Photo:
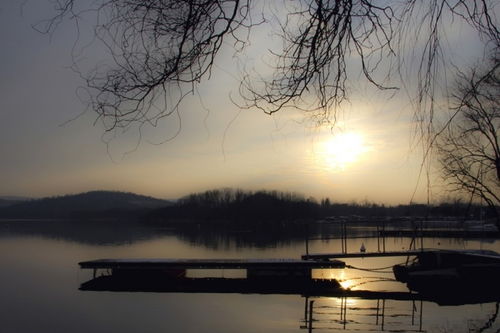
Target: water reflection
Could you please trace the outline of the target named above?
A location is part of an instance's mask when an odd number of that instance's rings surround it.
[[[167,293],[210,294],[216,300],[225,293],[274,295],[283,294],[296,294],[303,299],[304,314],[301,320],[300,328],[309,331],[363,331],[420,332],[440,330],[445,331],[459,331],[442,325],[457,325],[457,321],[465,321],[470,332],[481,332],[500,329],[500,323],[498,319],[499,299],[493,295],[484,295],[471,299],[456,298],[451,300],[435,298],[431,295],[422,295],[409,292],[382,292],[358,290],[353,291],[323,286],[316,290],[308,289],[306,283],[297,284],[284,282],[269,284],[265,281],[252,282],[246,279],[199,278],[165,281],[125,280],[111,276],[102,276],[83,283],[80,289],[85,291],[158,292]]]
[[[411,238],[408,234],[396,234],[384,237],[378,237],[380,226],[364,222],[350,222],[346,224],[324,223],[318,221],[307,224],[301,223],[294,223],[274,224],[252,228],[236,228],[229,223],[212,224],[208,225],[201,223],[188,223],[171,226],[164,226],[150,225],[140,221],[121,220],[0,220],[0,237],[11,237],[16,235],[41,237],[93,245],[121,245],[162,238],[168,236],[173,236],[187,243],[211,249],[258,248],[280,247],[298,244],[303,246],[302,252],[309,251],[313,252],[324,248],[325,244],[335,244],[329,251],[341,252],[347,250],[347,252],[358,251],[363,244],[368,252],[399,250],[409,249],[412,245]],[[445,237],[435,238],[428,236],[424,239],[418,239],[418,246],[437,248],[468,248],[467,242],[474,242],[479,239],[481,246],[494,243],[496,238],[477,238]],[[343,241],[345,234],[349,238],[347,242]]]
[[[409,294],[404,284],[387,281],[364,283],[375,277],[382,278],[390,274],[356,271],[351,269],[341,270],[317,271],[318,277],[338,278],[349,283],[355,295],[309,295],[307,299],[297,294],[224,293],[206,289],[197,293],[173,292],[165,293],[123,292],[117,293],[79,291],[80,285],[92,277],[78,269],[77,262],[100,258],[299,258],[305,251],[304,236],[298,227],[288,234],[275,231],[259,239],[251,232],[206,232],[197,227],[182,231],[177,230],[145,228],[139,225],[111,224],[75,225],[60,221],[41,224],[37,221],[23,224],[9,225],[0,224],[0,313],[9,315],[2,316],[1,332],[125,332],[307,332],[310,328],[315,332],[352,331],[356,330],[367,331],[420,330],[431,332],[494,332],[500,329],[497,300],[483,300],[484,304],[444,305]],[[500,251],[500,242],[453,238],[426,238],[424,246],[438,248],[482,248]],[[310,252],[341,252],[341,242],[333,230],[322,229],[315,234],[319,238],[329,235],[334,239],[317,239],[309,242]],[[358,249],[364,243],[368,252],[377,251],[377,239],[359,231],[358,238],[348,239],[348,249]],[[382,258],[374,262],[362,258],[349,260],[350,265],[358,267],[384,267],[398,263],[401,259]],[[387,237],[385,246],[389,250],[400,250],[409,246],[409,239],[405,237]],[[390,298],[372,292],[375,291],[392,291]],[[311,318],[304,312],[313,300]],[[361,294],[361,289],[367,289],[373,293]]]
[[[173,236],[187,243],[212,249],[246,248],[250,247],[259,248],[282,246],[304,241],[306,227],[302,224],[272,225],[264,230],[260,228],[254,229],[236,229],[224,224],[207,225],[192,223],[170,227],[151,226],[138,221],[112,221],[46,220],[0,221],[0,237],[9,237],[18,235],[42,237],[53,239],[60,239],[84,244],[99,245],[116,245],[129,244],[146,240],[156,239],[167,236]],[[320,237],[322,231],[318,228],[311,228],[311,236]]]
[[[337,298],[318,298],[304,297],[304,314],[301,327],[309,332],[326,330],[331,331],[359,331],[424,332],[438,328],[445,332],[463,331],[464,327],[458,331],[455,323],[450,319],[448,311],[442,311],[431,303],[420,300],[409,300],[405,301],[385,299],[365,299],[341,297]],[[466,324],[469,332],[499,331],[500,327],[498,316],[500,302],[481,305],[479,315],[477,307],[469,306],[470,312],[466,313],[462,319]],[[436,327],[435,318],[436,314],[428,316],[430,320],[426,322],[426,311],[437,311],[441,317],[442,322],[440,327]]]
[[[440,305],[454,305],[477,304],[500,301],[497,285],[486,289],[482,292],[469,292],[467,288],[456,289],[454,293],[418,293],[407,291],[388,290],[390,291],[361,289],[355,290],[342,288],[336,280],[312,279],[306,276],[289,276],[285,278],[278,276],[273,275],[258,277],[248,277],[244,273],[239,276],[228,277],[214,276],[194,276],[182,269],[182,275],[175,276],[171,273],[179,274],[180,269],[170,270],[166,269],[160,270],[143,269],[139,270],[133,270],[118,268],[114,269],[94,269],[92,278],[80,284],[80,290],[87,291],[142,292],[177,293],[223,293],[291,295],[326,297],[338,297],[347,298],[404,300],[433,302]]]
[[[423,308],[424,302],[412,300],[407,302],[406,306],[399,305],[394,307],[389,300],[384,299],[370,300],[347,298],[343,297],[339,298],[318,298],[312,299],[305,297],[305,310],[302,328],[306,329],[310,332],[325,329],[331,330],[368,331],[388,331],[411,332],[423,332]]]

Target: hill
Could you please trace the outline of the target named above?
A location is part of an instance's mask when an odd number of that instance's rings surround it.
[[[261,221],[267,225],[271,222],[281,223],[294,221],[299,222],[322,219],[332,220],[336,217],[341,220],[360,221],[385,221],[436,220],[490,219],[498,221],[497,211],[472,203],[464,203],[458,200],[450,203],[443,202],[436,205],[415,204],[392,206],[367,202],[361,203],[333,203],[327,198],[319,202],[312,198],[306,198],[298,194],[286,192],[261,190],[256,192],[227,188],[194,193],[180,199],[173,205],[153,210],[148,214],[148,220],[152,222],[164,223],[189,221],[197,223],[214,222],[229,222],[233,224],[257,226]]]
[[[30,199],[22,197],[6,196],[0,196],[0,208],[11,206],[18,203],[29,200]]]
[[[155,198],[131,193],[111,191],[92,191],[84,193],[31,200],[17,203],[0,208],[0,217],[5,218],[95,218],[118,217],[132,217],[140,215],[150,210],[171,205],[169,201],[157,199]]]
[[[305,199],[299,194],[276,191],[266,191],[262,190],[257,192],[226,188],[227,189],[213,190],[191,194],[178,200],[175,205],[154,210],[148,216],[150,221],[166,221],[187,220],[195,222],[201,221],[230,221],[242,224],[248,223],[255,225],[261,222],[269,222],[292,221],[318,218],[320,214],[320,205],[311,199]]]
[[[0,197],[0,208],[10,206],[17,203],[18,202],[15,202],[11,200],[1,199]]]

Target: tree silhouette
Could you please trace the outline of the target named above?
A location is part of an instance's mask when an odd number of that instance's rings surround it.
[[[453,97],[455,102],[453,118],[439,140],[437,146],[444,177],[453,190],[467,193],[473,198],[482,200],[497,213],[497,223],[500,228],[500,144],[499,140],[500,122],[500,58],[497,53],[490,62],[490,69],[474,69],[469,75],[462,74],[458,86],[456,93]]]
[[[417,78],[411,78],[418,84],[415,100],[422,119],[432,122],[434,107],[434,97],[443,61],[442,42],[446,35],[446,26],[457,20],[475,29],[487,49],[490,41],[497,45],[500,38],[494,13],[497,0],[383,0],[287,0],[272,2],[278,9],[271,12],[264,1],[250,0],[99,0],[81,3],[74,0],[50,0],[56,12],[53,17],[36,26],[42,31],[51,32],[65,19],[77,22],[90,13],[95,19],[95,37],[107,47],[112,60],[110,64],[98,67],[89,73],[82,73],[89,91],[91,107],[103,121],[107,130],[143,123],[155,125],[159,119],[175,114],[185,96],[194,92],[201,81],[210,78],[215,60],[223,47],[233,48],[237,52],[243,52],[250,40],[249,33],[257,25],[280,26],[274,33],[280,36],[283,43],[282,51],[272,51],[274,72],[271,76],[256,76],[249,72],[242,73],[239,106],[245,108],[257,108],[269,114],[291,107],[311,112],[320,121],[334,121],[339,107],[349,96],[349,88],[361,77],[378,89],[398,89],[397,81],[404,86],[412,85],[402,76],[410,67],[415,66]]]

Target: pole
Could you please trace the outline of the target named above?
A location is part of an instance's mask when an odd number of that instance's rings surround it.
[[[312,326],[313,316],[313,306],[314,300],[311,300],[309,303],[309,333],[311,333],[313,328]]]

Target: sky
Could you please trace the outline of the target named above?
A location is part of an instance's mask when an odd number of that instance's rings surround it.
[[[319,199],[327,197],[336,202],[370,202],[394,204],[427,201],[427,185],[419,176],[422,159],[421,148],[415,141],[410,105],[405,94],[384,93],[362,85],[353,88],[350,101],[345,107],[335,128],[320,127],[299,111],[289,110],[270,116],[256,110],[240,110],[230,100],[237,93],[238,80],[230,70],[236,68],[232,56],[224,53],[217,63],[210,80],[202,83],[199,88],[200,94],[188,97],[181,107],[180,119],[170,117],[153,128],[145,128],[142,132],[132,129],[124,133],[105,133],[95,114],[86,109],[78,94],[83,83],[78,75],[71,70],[71,49],[77,35],[71,26],[62,25],[52,36],[43,35],[33,29],[31,25],[50,15],[42,2],[6,0],[0,7],[0,196],[42,197],[98,190],[128,191],[160,198],[174,199],[194,192],[227,187],[254,190],[266,189],[296,192]],[[473,36],[458,32],[449,38],[449,43],[474,44]],[[92,63],[100,58],[96,52],[83,60]],[[436,190],[433,199],[447,194]],[[430,176],[438,183],[439,176],[433,171]]]

